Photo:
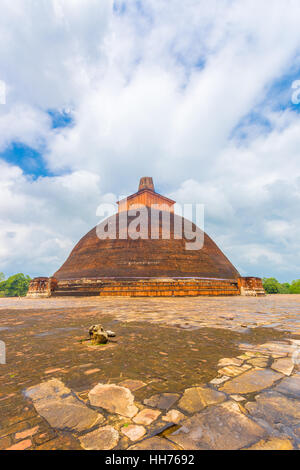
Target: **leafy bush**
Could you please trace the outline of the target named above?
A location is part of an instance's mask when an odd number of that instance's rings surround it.
[[[279,293],[282,294],[287,294],[291,293],[290,291],[290,287],[291,287],[289,283],[282,283],[280,284],[279,282]]]
[[[279,293],[280,287],[280,283],[274,278],[263,278],[263,286],[267,294],[275,294]]]
[[[291,284],[287,283],[281,283],[275,278],[263,278],[263,286],[267,294],[300,294],[300,279],[298,280],[294,280]]]
[[[289,292],[292,294],[300,294],[300,279],[292,281]]]
[[[31,280],[30,276],[19,273],[9,277],[7,280],[3,280],[0,283],[0,295],[1,297],[5,296],[9,297],[24,296],[26,295],[28,290],[29,284]]]

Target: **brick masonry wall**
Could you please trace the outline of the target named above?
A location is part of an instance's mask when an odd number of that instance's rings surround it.
[[[207,279],[118,279],[114,278],[69,280],[57,281],[52,278],[48,283],[44,282],[42,283],[37,279],[33,280],[30,287],[28,297],[70,296],[118,296],[141,297],[160,297],[183,296],[217,296],[221,295],[225,296],[240,295],[240,291],[237,280]],[[52,283],[52,291],[49,290],[49,283]]]

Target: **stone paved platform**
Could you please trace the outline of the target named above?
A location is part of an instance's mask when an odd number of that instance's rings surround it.
[[[204,298],[156,299],[100,298],[0,299],[0,339],[6,343],[7,362],[0,365],[0,449],[182,449],[297,449],[300,445],[300,351],[300,296],[284,295],[261,298]],[[88,326],[99,322],[118,334],[106,345],[94,347],[87,340]]]

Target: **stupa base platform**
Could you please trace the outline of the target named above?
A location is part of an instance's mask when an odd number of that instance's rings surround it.
[[[265,295],[261,279],[257,278],[221,279],[185,278],[103,278],[64,280],[57,280],[53,278],[36,278],[31,282],[27,296],[33,298],[67,296],[102,296],[153,297],[174,297],[219,296],[230,296],[247,295],[256,296]]]

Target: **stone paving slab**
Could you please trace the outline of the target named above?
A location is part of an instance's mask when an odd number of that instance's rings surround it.
[[[53,428],[62,429],[68,429],[77,432],[81,432],[105,420],[102,415],[90,409],[82,402],[73,395],[71,391],[60,380],[54,379],[53,379],[30,388],[25,391],[25,396],[33,401],[34,406],[39,414],[48,421]]]
[[[137,424],[148,425],[152,424],[152,422],[156,420],[161,414],[161,411],[157,410],[149,409],[146,408],[141,411],[133,418],[133,422]]]
[[[299,400],[300,398],[300,374],[296,374],[291,377],[286,378],[281,381],[274,389],[276,391],[287,395]]]
[[[218,370],[218,373],[224,376],[233,377],[237,376],[250,369],[251,369],[252,366],[248,364],[244,364],[240,366],[230,365],[226,366],[221,369]]]
[[[248,446],[263,438],[267,434],[265,430],[241,412],[237,403],[229,401],[218,405],[212,406],[201,412],[182,422],[180,428],[172,434],[168,435],[168,439],[187,450],[234,450]]]
[[[179,398],[180,396],[179,394],[169,393],[165,393],[161,394],[158,394],[154,395],[148,399],[145,399],[144,402],[145,405],[164,410],[167,410],[174,405]]]
[[[159,437],[151,437],[153,438],[146,439],[134,445],[129,447],[128,450],[175,450],[178,448],[173,443],[163,438]]]
[[[264,344],[258,345],[241,344],[240,347],[242,349],[247,349],[251,351],[260,352],[265,354],[269,354],[271,353],[275,354],[279,356],[283,356],[292,355],[295,350],[295,347],[291,344],[282,343],[278,341],[273,341],[275,342],[269,342]]]
[[[247,449],[248,450],[265,450],[263,451],[272,450],[293,450],[294,448],[292,443],[291,440],[287,439],[276,438],[272,438],[267,440],[262,440]]]
[[[196,387],[190,388],[185,390],[183,396],[178,403],[178,407],[183,411],[187,413],[195,413],[205,408],[206,406],[215,404],[226,400],[226,395],[211,388],[207,386],[202,386],[200,387]]]
[[[95,430],[80,437],[79,439],[82,446],[85,450],[110,450],[116,447],[119,441],[119,434],[112,426],[106,425],[108,426],[101,427]]]
[[[123,427],[121,430],[122,433],[126,436],[132,441],[140,440],[146,433],[146,429],[143,426],[139,425],[128,425],[130,426]]]
[[[129,389],[125,387],[114,385],[116,384],[97,384],[89,393],[88,395],[91,405],[102,408],[112,413],[116,413],[122,416],[131,418],[135,416],[138,412],[138,408],[134,404],[134,397]]]
[[[246,394],[260,391],[270,387],[278,380],[283,377],[283,375],[269,369],[255,369],[248,371],[243,374],[228,381],[219,389],[225,393],[234,394]]]
[[[292,359],[289,357],[285,357],[287,358],[280,358],[274,361],[271,368],[278,372],[288,376],[290,376],[293,371],[294,367],[294,365]]]
[[[177,424],[186,418],[186,416],[182,413],[180,411],[173,409],[175,410],[169,410],[167,414],[162,418],[163,421],[170,422],[176,424]]]
[[[251,416],[264,421],[278,429],[284,429],[286,432],[286,427],[291,427],[299,425],[300,419],[300,401],[292,398],[287,397],[275,391],[271,391],[262,393],[255,397],[255,402],[248,402],[245,406]]]

